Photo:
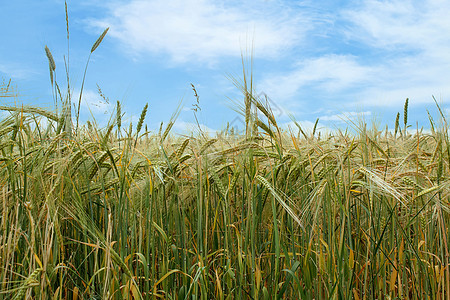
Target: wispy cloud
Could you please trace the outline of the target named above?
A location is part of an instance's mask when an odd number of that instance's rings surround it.
[[[203,124],[199,124],[188,122],[186,122],[182,120],[177,120],[174,125],[173,127],[176,132],[186,134],[197,132],[200,130],[205,133],[213,134],[217,131]]]
[[[84,90],[82,95],[81,108],[80,110],[84,113],[89,113],[91,112],[94,116],[105,115],[109,116],[111,112],[114,107],[111,103],[107,102],[99,95],[97,91],[91,90]],[[72,96],[72,101],[73,105],[77,106],[78,104],[80,92],[76,91]]]
[[[307,120],[303,120],[301,121],[297,121],[297,122],[300,126],[302,131],[307,135],[311,135],[314,130],[315,122],[312,122]],[[290,122],[283,123],[279,126],[284,129],[291,132],[296,133],[300,130],[299,129],[295,122],[292,121]],[[323,134],[330,132],[334,131],[333,130],[332,128],[326,126],[319,122],[316,127],[315,134],[317,134],[320,132]]]
[[[267,93],[279,101],[288,100],[297,94],[303,88],[310,86],[329,92],[339,92],[353,87],[372,78],[375,72],[375,68],[363,65],[358,62],[356,57],[351,55],[334,55],[332,54],[310,59],[306,59],[297,63],[295,68],[290,72],[279,74],[273,74],[264,79],[261,83]]]
[[[179,63],[185,63],[193,60],[210,63],[221,57],[228,56],[239,57],[243,48],[255,41],[255,57],[275,57],[282,54],[285,50],[297,45],[311,27],[310,17],[278,1],[252,1],[251,3],[231,1],[184,0],[162,1],[150,1],[134,0],[132,1],[115,3],[108,6],[108,16],[103,19],[88,21],[93,26],[100,27],[111,26],[110,35],[120,41],[129,52],[135,55],[144,54],[168,54],[172,62]]]
[[[345,122],[356,119],[356,118],[369,116],[372,114],[371,111],[359,112],[350,111],[348,112],[344,112],[339,114],[325,115],[320,117],[320,120],[325,121],[334,121],[332,122],[340,121]]]
[[[307,120],[303,120],[301,121],[297,121],[297,122],[300,126],[304,132],[308,132],[313,130],[315,123]],[[296,131],[298,128],[298,126],[292,121],[288,122],[287,122],[280,124],[280,126],[281,128],[287,130],[292,130]]]
[[[448,17],[450,13],[450,4],[448,1],[436,0],[420,1],[406,0],[383,1],[367,0],[362,2],[354,8],[350,10],[343,11],[342,14],[346,19],[355,25],[349,28],[346,32],[352,40],[359,40],[373,47],[400,51],[405,50],[408,52],[416,50],[424,51],[430,54],[442,53],[444,49],[448,50],[450,46],[450,42],[445,33],[450,31],[450,20]],[[448,55],[443,56],[448,60]]]
[[[250,1],[173,0],[167,1],[120,0],[105,4],[105,17],[95,20],[88,20],[89,25],[99,29],[110,26],[109,36],[135,59],[144,59],[164,58],[164,64],[183,68],[192,63],[202,66],[226,62],[229,57],[239,59],[242,49],[255,38],[255,54],[255,64],[262,72],[255,75],[255,85],[259,91],[266,93],[276,106],[283,107],[279,114],[283,121],[287,120],[285,111],[302,114],[301,119],[308,119],[310,115],[319,116],[324,121],[341,121],[343,117],[354,117],[353,111],[371,111],[375,116],[381,111],[401,108],[406,98],[410,98],[410,106],[432,104],[432,95],[442,98],[444,103],[450,100],[450,86],[448,82],[448,71],[450,67],[450,41],[446,33],[450,31],[450,2],[441,0],[372,0],[352,1],[346,4],[336,4],[328,0],[325,4],[312,1],[293,2],[285,0],[269,1],[260,0]],[[219,86],[215,80],[214,87]]]
[[[22,66],[16,64],[4,63],[0,62],[0,73],[4,73],[7,77],[15,79],[15,80],[20,79],[25,79],[37,74],[36,72],[30,69],[25,68]]]
[[[450,3],[446,1],[428,0],[430,1],[365,1],[363,5],[354,9],[343,12],[343,16],[354,25],[345,32],[349,38],[374,48],[384,54],[385,59],[379,59],[380,71],[376,76],[375,84],[369,87],[361,96],[369,103],[373,105],[386,105],[399,104],[407,97],[414,98],[412,103],[431,103],[433,94],[445,95],[445,99],[450,97],[450,88],[448,84],[447,76],[450,65],[450,41],[445,33],[450,30],[450,19],[446,16],[450,15]]]
[[[401,106],[406,97],[410,97],[412,105],[419,104],[432,103],[431,95],[441,95],[447,102],[450,97],[450,86],[448,82],[448,71],[450,67],[450,40],[445,33],[450,31],[450,2],[434,0],[422,1],[385,1],[368,0],[354,3],[350,9],[346,8],[336,11],[336,22],[341,26],[336,26],[332,36],[323,40],[330,48],[322,54],[317,53],[311,57],[298,59],[294,68],[281,74],[269,73],[262,81],[261,85],[273,99],[293,107],[302,106],[302,102],[296,101],[300,95],[310,95],[314,93],[318,103],[325,104],[320,99],[329,99],[333,110],[350,109],[356,105],[366,107]],[[342,54],[332,54],[336,51]],[[322,26],[329,26],[326,22]],[[312,38],[308,35],[307,40]]]

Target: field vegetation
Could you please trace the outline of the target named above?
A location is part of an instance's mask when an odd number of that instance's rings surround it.
[[[267,299],[275,297],[290,299],[354,298],[359,299],[391,297],[423,299],[448,297],[449,289],[448,249],[450,144],[445,119],[438,127],[430,117],[431,133],[411,132],[397,125],[394,132],[368,129],[363,121],[353,124],[354,133],[339,131],[319,136],[316,132],[305,132],[300,126],[289,131],[280,130],[268,107],[245,90],[247,133],[238,134],[225,130],[211,137],[204,133],[187,137],[170,134],[174,118],[156,134],[142,130],[146,106],[136,127],[121,128],[120,102],[116,108],[117,113],[105,129],[88,122],[72,134],[64,130],[65,119],[52,112],[33,107],[0,107],[10,113],[0,121],[0,258],[1,296],[19,299],[25,296],[42,299],[135,298],[209,299],[240,298]]]
[[[249,73],[236,82],[242,91],[243,103],[239,110],[246,125],[241,133],[227,128],[213,135],[199,131],[188,136],[171,133],[177,114],[157,132],[149,132],[144,123],[147,105],[143,110],[138,123],[123,127],[120,102],[106,127],[101,127],[92,120],[86,123],[77,122],[79,115],[70,111],[70,84],[63,96],[53,76],[55,68],[47,51],[58,110],[52,111],[27,106],[0,106],[6,113],[0,122],[0,298],[7,299],[380,299],[450,299],[449,244],[450,142],[445,115],[441,111],[436,121],[429,115],[429,130],[408,128],[408,100],[401,117],[397,115],[394,129],[367,127],[365,120],[349,121],[349,129],[325,133],[315,129],[309,131],[297,124],[288,130],[281,129],[265,100],[255,97]],[[6,83],[2,87],[2,97],[10,95]]]

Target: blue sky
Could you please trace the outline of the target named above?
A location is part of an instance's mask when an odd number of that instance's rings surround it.
[[[175,127],[179,131],[192,125],[195,121],[191,107],[196,101],[190,83],[195,84],[200,100],[201,111],[196,114],[201,124],[213,130],[223,129],[228,122],[239,123],[232,101],[242,101],[242,97],[228,76],[242,77],[241,53],[250,53],[253,45],[253,76],[256,93],[269,97],[280,124],[289,125],[291,113],[308,129],[318,117],[322,128],[346,128],[349,120],[362,113],[370,124],[374,119],[383,129],[386,124],[392,127],[397,112],[402,112],[405,99],[410,98],[409,124],[429,127],[426,108],[438,119],[437,111],[432,98],[433,94],[447,114],[450,107],[450,2],[436,0],[414,1],[378,1],[372,0],[350,1],[299,1],[265,0],[244,1],[170,0],[166,1],[120,0],[114,1],[68,0],[70,35],[70,83],[75,95],[79,92],[85,64],[92,45],[106,27],[110,29],[102,44],[92,55],[87,73],[82,106],[82,121],[90,118],[90,110],[100,124],[106,124],[117,100],[121,102],[128,121],[137,119],[145,103],[150,103],[146,121],[150,128],[156,129],[162,121],[167,122],[181,100],[183,107]],[[67,53],[64,1],[50,0],[2,1],[0,12],[1,39],[0,54],[0,77],[6,81],[11,79],[19,95],[14,101],[53,109],[53,103],[47,59],[43,48],[47,45],[55,58],[57,79],[61,86],[65,85],[64,57]],[[97,84],[109,99],[109,105],[97,93]]]

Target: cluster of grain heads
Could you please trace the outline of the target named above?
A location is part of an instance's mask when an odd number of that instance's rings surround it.
[[[246,134],[222,134],[212,137],[202,133],[188,137],[173,135],[171,130],[181,110],[180,105],[164,128],[162,122],[158,135],[140,134],[149,105],[144,106],[134,133],[132,123],[122,137],[122,107],[118,101],[113,121],[102,129],[92,120],[77,128],[77,134],[70,138],[63,126],[65,116],[33,107],[0,107],[11,114],[0,122],[0,297],[42,299],[150,299],[159,298],[182,299],[298,299],[353,298],[358,299],[450,297],[448,236],[450,219],[450,142],[447,123],[440,109],[442,126],[434,126],[431,134],[419,132],[414,136],[406,135],[408,100],[404,103],[404,133],[396,117],[394,136],[367,127],[365,121],[356,126],[356,134],[339,131],[322,138],[317,135],[318,119],[308,135],[297,122],[298,134],[282,131],[267,100],[259,98],[253,90],[251,76],[244,70],[244,82],[234,81],[241,90],[244,100],[238,110],[245,119]],[[107,28],[91,47],[91,54],[98,48],[107,32]],[[47,123],[38,123],[36,115],[49,119]],[[50,50],[46,48],[50,68],[53,73]],[[405,138],[396,139],[397,131]]]
[[[91,121],[89,130],[83,126],[76,137],[69,140],[50,125],[41,128],[28,126],[36,113],[51,119],[50,123],[59,121],[55,114],[34,108],[6,108],[12,116],[0,122],[0,149],[1,249],[1,292],[11,297],[52,298],[177,298],[269,298],[275,295],[280,298],[361,298],[448,296],[448,262],[449,188],[450,180],[447,129],[436,128],[434,134],[419,134],[414,138],[397,140],[361,125],[357,136],[341,131],[322,141],[306,134],[298,136],[281,131],[268,105],[254,98],[252,104],[261,113],[251,139],[243,135],[208,137],[203,136],[177,137],[169,133],[178,113],[158,135],[147,137],[140,135],[146,113],[144,107],[135,134],[120,139],[121,107],[117,105],[115,123],[102,130]]]
[[[49,68],[52,91],[55,103],[55,111],[59,114],[58,102],[61,102],[61,114],[58,126],[62,132],[63,130],[70,138],[72,135],[72,94],[69,77],[69,26],[69,20],[67,7],[67,3],[65,2],[66,29],[67,35],[67,60],[64,56],[66,77],[67,83],[67,92],[63,95],[56,79],[56,72],[55,74],[56,66],[55,61],[51,52],[47,45],[45,47],[45,51],[49,64]],[[108,26],[102,33],[94,43],[90,51],[86,64],[80,91],[76,115],[76,128],[75,133],[78,132],[81,103],[85,80],[88,66],[92,53],[98,48],[109,30]]]
[[[24,299],[29,288],[39,285],[39,281],[35,280],[42,271],[42,268],[38,268],[32,272],[23,282],[20,286],[9,291],[7,292],[16,292],[15,296],[11,299],[15,300],[19,300]]]

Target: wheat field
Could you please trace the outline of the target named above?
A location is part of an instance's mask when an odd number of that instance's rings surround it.
[[[161,124],[159,131],[149,131],[144,123],[148,105],[143,108],[139,122],[123,128],[121,103],[117,102],[114,113],[105,127],[98,126],[95,121],[78,122],[84,77],[78,102],[78,111],[72,112],[70,82],[64,95],[54,77],[55,67],[51,51],[46,47],[51,81],[56,107],[54,111],[28,106],[1,106],[0,137],[0,299],[450,299],[449,242],[450,141],[447,120],[438,106],[440,114],[434,118],[429,114],[429,130],[413,129],[408,124],[408,99],[405,103],[402,119],[397,113],[394,130],[369,128],[364,120],[349,121],[347,130],[323,132],[315,128],[309,131],[296,122],[294,128],[282,129],[267,103],[255,96],[251,77],[244,71],[242,80],[233,80],[242,91],[243,101],[237,108],[245,122],[245,130],[240,132],[228,127],[213,135],[198,131],[183,137],[172,132],[179,108],[167,124]],[[4,82],[1,87],[1,98],[15,96]],[[92,55],[106,35],[107,28],[91,48]]]
[[[65,120],[56,113],[33,107],[0,107],[10,113],[0,121],[0,224],[1,297],[7,299],[155,299],[272,299],[371,299],[375,298],[448,299],[450,293],[448,264],[449,186],[450,147],[447,124],[443,114],[439,125],[430,117],[431,132],[410,132],[397,121],[395,131],[368,129],[365,122],[353,123],[354,131],[338,131],[320,135],[297,127],[287,131],[279,128],[269,107],[246,90],[243,115],[247,117],[247,131],[241,134],[225,130],[212,137],[205,134],[193,134],[188,137],[170,133],[174,118],[156,134],[142,130],[147,105],[136,127],[122,128],[120,102],[109,125],[103,129],[89,122],[70,135],[64,128]]]

